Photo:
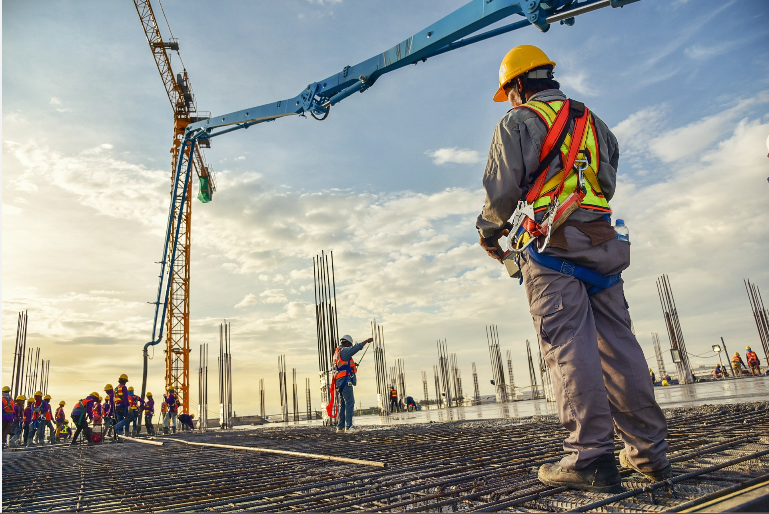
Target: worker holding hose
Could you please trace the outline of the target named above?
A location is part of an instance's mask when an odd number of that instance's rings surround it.
[[[329,403],[329,411],[336,410],[338,414],[337,432],[345,431],[349,433],[357,431],[353,424],[354,400],[353,388],[357,383],[356,373],[357,366],[352,357],[367,344],[373,341],[372,337],[353,346],[352,336],[346,335],[340,339],[340,345],[336,350],[333,357],[333,363],[335,372],[333,380],[334,395]],[[332,407],[336,402],[338,406],[337,410]]]
[[[147,399],[145,403],[145,408],[144,412],[145,424],[146,429],[149,436],[155,436],[155,430],[152,421],[154,413],[154,400],[151,392],[147,392]]]
[[[503,256],[517,256],[504,261],[511,275],[523,282],[543,355],[551,371],[560,420],[570,433],[563,443],[566,454],[560,462],[540,466],[538,479],[547,485],[571,487],[596,492],[621,491],[621,481],[614,457],[614,430],[625,443],[619,463],[657,481],[671,474],[666,454],[667,422],[655,399],[644,355],[633,333],[620,274],[630,263],[630,243],[625,228],[617,231],[611,226],[609,201],[614,195],[619,154],[618,142],[605,123],[580,102],[567,99],[553,75],[555,64],[541,49],[526,45],[514,48],[504,57],[499,72],[499,86],[493,100],[510,103],[513,108],[499,121],[495,129],[483,180],[487,200],[476,222],[482,248],[493,258],[503,263]]]

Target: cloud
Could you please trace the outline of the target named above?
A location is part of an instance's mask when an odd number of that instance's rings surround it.
[[[561,83],[563,87],[573,89],[583,96],[594,97],[598,96],[601,93],[588,83],[590,80],[590,76],[584,72],[571,73],[573,74],[568,73],[559,76],[557,80]]]
[[[38,191],[38,183],[52,184],[60,188],[83,205],[93,209],[102,215],[114,218],[136,221],[146,226],[162,227],[167,214],[168,176],[167,171],[151,170],[113,157],[110,152],[112,145],[107,143],[86,149],[72,156],[66,156],[34,141],[23,143],[5,141],[6,147],[22,166],[23,172],[15,182],[15,189],[26,192]]]
[[[481,157],[480,153],[474,150],[455,148],[441,148],[437,150],[424,152],[433,159],[433,164],[438,165],[442,165],[447,163],[470,164],[475,164],[481,161]]]
[[[259,298],[250,292],[249,294],[244,297],[239,303],[234,306],[235,308],[240,309],[259,303]]]
[[[55,97],[52,97],[49,103],[51,105],[57,106],[61,106],[62,104],[61,100]],[[55,107],[58,112],[68,112],[72,110],[70,108],[62,107]]]

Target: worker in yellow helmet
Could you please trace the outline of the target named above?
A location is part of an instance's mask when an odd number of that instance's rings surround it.
[[[739,353],[740,352],[735,352],[731,360],[731,364],[733,371],[735,377],[742,377],[742,368],[747,368]]]
[[[494,102],[508,102],[512,107],[496,125],[483,178],[487,198],[476,223],[482,248],[493,258],[505,264],[509,273],[523,283],[543,354],[551,371],[560,420],[571,432],[563,444],[567,454],[559,463],[545,464],[539,468],[539,479],[546,485],[571,487],[596,492],[621,491],[621,478],[614,459],[614,428],[626,446],[620,454],[620,462],[657,482],[670,474],[671,468],[666,455],[666,419],[655,399],[652,385],[641,348],[633,334],[620,273],[630,265],[629,233],[620,219],[613,228],[609,203],[614,195],[620,148],[609,127],[584,104],[565,96],[554,76],[555,63],[538,47],[523,45],[512,49],[502,60]]]
[[[5,385],[2,389],[2,407],[3,411],[2,418],[2,448],[6,448],[8,434],[11,432],[14,420],[14,413],[15,403],[11,393],[11,388]]]

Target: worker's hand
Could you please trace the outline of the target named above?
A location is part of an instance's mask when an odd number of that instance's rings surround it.
[[[365,340],[360,343],[364,345],[371,343],[372,341],[373,343],[373,338],[369,338]]]
[[[498,239],[503,236],[509,234],[509,231],[507,229],[496,232],[493,236],[487,238],[480,236],[479,244],[486,252],[490,257],[496,260],[501,263],[503,262],[500,256],[499,252],[499,248],[497,244]]]

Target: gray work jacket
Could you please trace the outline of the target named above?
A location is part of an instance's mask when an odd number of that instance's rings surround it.
[[[486,198],[482,213],[477,217],[476,227],[482,237],[490,237],[507,222],[517,206],[517,202],[525,196],[536,179],[534,175],[540,163],[539,158],[541,146],[547,134],[547,127],[537,114],[526,108],[518,108],[510,111],[499,121],[495,129],[483,178]],[[605,123],[592,113],[599,147],[600,164],[597,178],[606,199],[611,200],[615,190],[619,151],[618,142]],[[537,93],[529,99],[545,102],[568,99],[560,90],[552,89]],[[579,209],[569,217],[570,221],[587,222],[601,217],[601,213]],[[548,171],[548,180],[562,169],[560,156],[556,155]]]

